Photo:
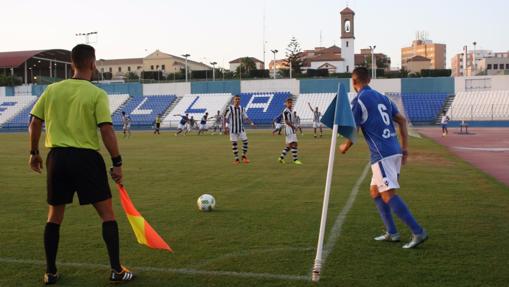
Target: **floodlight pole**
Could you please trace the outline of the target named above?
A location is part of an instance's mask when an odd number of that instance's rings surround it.
[[[273,78],[276,79],[276,55],[278,52],[278,50],[276,49],[270,51],[273,53]]]
[[[477,42],[474,41],[473,44],[474,49],[473,50],[473,55],[472,59],[473,63],[473,75],[475,76],[477,73],[476,55],[476,48]]]
[[[372,71],[372,79],[376,79],[376,68],[375,57],[374,50],[376,49],[376,45],[372,45],[374,46],[369,46],[371,51]]]
[[[90,43],[90,35],[97,35],[98,33],[97,31],[93,31],[93,32],[80,33],[76,33],[75,36],[80,37],[80,36],[84,36],[85,38],[85,44],[89,45]]]
[[[185,80],[187,83],[188,79],[188,57],[190,57],[190,54],[183,54],[185,55],[181,55],[185,58]]]
[[[212,65],[213,69],[213,81],[215,81],[215,65],[218,63],[214,61],[214,62],[209,63]]]

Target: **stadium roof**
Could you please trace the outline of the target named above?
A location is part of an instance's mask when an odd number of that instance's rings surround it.
[[[262,61],[254,57],[240,57],[242,58],[238,58],[229,62],[230,64],[235,63],[241,63],[242,60],[246,58],[248,58],[255,62],[256,63],[263,63]]]
[[[70,62],[71,55],[70,51],[61,49],[50,49],[48,50],[19,51],[5,52],[0,52],[0,68],[16,68],[20,66],[28,60],[34,57],[63,61],[64,62]]]

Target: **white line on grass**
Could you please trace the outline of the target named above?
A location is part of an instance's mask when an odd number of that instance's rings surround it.
[[[338,239],[341,234],[342,227],[345,221],[347,215],[352,207],[357,195],[359,191],[360,186],[366,177],[370,168],[370,164],[367,164],[363,171],[361,175],[357,180],[353,187],[350,195],[342,210],[338,215],[330,232],[324,247],[322,258],[322,268],[324,267],[328,256],[329,256],[333,249]]]
[[[210,271],[193,269],[179,268],[166,268],[156,267],[140,266],[138,267],[132,267],[133,271],[159,272],[164,273],[169,273],[191,275],[218,276],[224,276],[244,278],[267,279],[294,281],[310,281],[309,276],[288,275],[282,274],[260,273],[225,271]],[[75,267],[93,269],[109,269],[110,265],[100,264],[68,262],[59,262],[58,265],[63,266]],[[21,264],[40,265],[44,265],[47,263],[42,260],[28,260],[9,258],[0,258],[0,263]]]

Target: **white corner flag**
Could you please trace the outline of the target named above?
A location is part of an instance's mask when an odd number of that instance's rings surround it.
[[[356,127],[348,98],[344,85],[340,84],[339,83],[338,92],[335,98],[329,106],[323,116],[321,122],[325,124],[327,127],[332,128],[332,134],[328,167],[325,188],[320,227],[316,255],[312,275],[312,282],[319,282],[322,264],[322,255],[327,216],[333,170],[338,132],[343,136],[349,138],[352,142],[356,142]]]

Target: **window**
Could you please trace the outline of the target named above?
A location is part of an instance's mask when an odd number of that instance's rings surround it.
[[[131,73],[131,67],[129,65],[127,69],[129,73],[130,71]]]
[[[346,41],[346,47],[349,47],[349,41]]]
[[[496,70],[498,69],[498,64],[493,64],[493,69]]]
[[[142,67],[141,66],[137,66],[137,70],[141,70]]]
[[[112,72],[112,68],[110,66],[109,71],[111,74]]]
[[[161,70],[165,71],[163,70],[165,70],[165,65],[163,65],[165,64],[161,65]]]
[[[118,67],[118,72],[122,72],[122,68],[120,67]]]
[[[349,65],[347,65],[346,68],[346,72],[348,73],[350,69],[349,70]],[[348,43],[348,42],[347,41],[347,43]]]
[[[154,70],[154,66],[152,64],[151,66],[151,70]]]
[[[492,64],[488,64],[487,66],[487,70],[491,70],[492,68]]]
[[[506,70],[509,70],[509,64],[506,64]]]

